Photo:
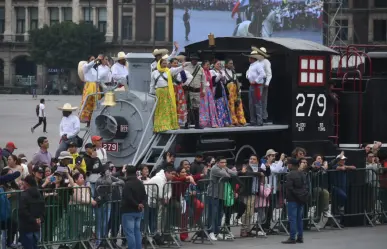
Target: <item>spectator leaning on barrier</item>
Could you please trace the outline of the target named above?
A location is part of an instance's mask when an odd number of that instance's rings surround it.
[[[337,159],[337,163],[331,167],[337,171],[338,172],[334,172],[332,179],[333,182],[332,195],[333,202],[332,209],[336,213],[340,214],[340,216],[343,216],[345,212],[345,205],[347,198],[347,179],[346,172],[350,170],[354,170],[357,168],[354,166],[347,166],[346,163],[347,157],[344,156],[344,152],[342,152],[335,158]],[[343,219],[340,219],[341,227]]]
[[[208,208],[209,228],[210,232],[209,236],[211,240],[217,240],[216,235],[218,235],[220,231],[220,227],[223,214],[224,189],[224,182],[220,182],[222,179],[229,178],[232,176],[237,176],[237,172],[231,170],[227,168],[227,161],[224,157],[220,157],[216,159],[217,163],[211,168],[210,175],[210,182],[208,188]]]
[[[24,249],[37,249],[40,238],[41,225],[44,221],[45,202],[38,190],[36,182],[33,176],[29,175],[23,181],[23,188],[24,190],[21,194],[20,198],[18,214],[19,218],[19,228],[21,240],[22,245]]]
[[[127,180],[124,187],[123,192],[121,204],[122,225],[122,229],[128,243],[128,248],[133,249],[142,249],[142,241],[141,236],[140,225],[142,217],[142,213],[146,204],[146,195],[145,188],[142,182],[137,178],[136,173],[136,169],[133,165],[126,168]]]
[[[44,179],[43,181],[45,171],[44,171],[43,167],[42,167],[38,165],[36,165],[32,170],[33,173],[32,174],[34,177],[36,181],[38,189],[42,189],[42,186],[44,182]]]
[[[244,177],[240,180],[244,183],[244,189],[240,194],[241,199],[246,206],[246,210],[243,215],[241,220],[243,224],[240,232],[241,237],[246,237],[252,234],[250,232],[251,228],[250,226],[252,216],[254,215],[255,207],[255,200],[259,191],[259,176],[270,176],[271,172],[270,167],[265,167],[264,171],[259,165],[258,156],[254,154],[250,156],[248,165],[244,165],[238,175]]]
[[[287,244],[303,243],[303,210],[305,205],[308,201],[309,197],[309,188],[308,188],[306,176],[303,171],[299,169],[300,164],[304,164],[303,159],[299,160],[292,158],[288,160],[288,167],[290,171],[286,177],[285,190],[286,188],[286,199],[287,203],[288,217],[290,228],[290,236],[288,240],[281,242]]]
[[[197,153],[194,160],[191,164],[190,169],[190,174],[194,175],[203,173],[203,170],[205,166],[203,160],[204,158],[202,153]]]
[[[155,165],[152,169],[151,174],[150,172],[150,177],[153,177],[159,172],[163,169],[164,169],[170,165],[172,165],[174,168],[175,158],[175,154],[171,152],[165,152],[163,155],[163,163],[162,161],[161,165]]]
[[[284,163],[286,156],[283,152],[280,156],[279,161],[275,161],[276,157],[278,153],[272,149],[270,149],[266,152],[264,160],[261,164],[261,169],[265,171],[270,168],[271,174],[267,178],[266,182],[272,189],[272,193],[270,197],[271,201],[269,205],[268,215],[266,221],[266,222],[262,227],[270,232],[271,232],[271,221],[273,218],[274,209],[276,208],[278,200],[280,199],[280,195],[277,195],[277,191],[280,189],[278,185],[278,176],[282,177],[280,175],[289,171]],[[276,220],[279,217],[274,217]]]
[[[325,217],[330,217],[329,208],[329,203],[330,197],[329,190],[328,175],[327,171],[329,166],[327,161],[323,160],[323,156],[319,155],[314,155],[314,161],[312,164],[310,169],[312,173],[312,187],[313,193],[312,197],[317,203],[317,211],[316,209],[317,215],[316,219],[320,219],[322,214]]]

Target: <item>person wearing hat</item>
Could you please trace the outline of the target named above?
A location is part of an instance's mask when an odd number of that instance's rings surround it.
[[[250,126],[263,126],[263,117],[262,94],[264,83],[264,79],[266,76],[263,65],[259,61],[262,55],[267,55],[262,51],[252,47],[252,51],[249,55],[245,55],[249,58],[250,65],[248,70],[246,73],[246,78],[250,81],[249,96],[249,102],[250,122]]]
[[[91,139],[92,143],[95,147],[97,155],[97,156],[101,161],[102,164],[105,164],[107,161],[107,153],[105,148],[103,148],[102,143],[103,138],[99,136],[92,136]]]
[[[290,230],[290,237],[286,240],[281,242],[284,244],[290,244],[303,243],[303,220],[304,208],[309,199],[309,192],[310,192],[307,181],[306,176],[303,172],[299,170],[300,160],[294,159],[296,158],[292,158],[287,161],[287,166],[290,172],[287,174],[285,186],[286,194],[287,207],[289,220]]]
[[[157,70],[153,71],[151,75],[150,94],[155,95],[158,99],[154,116],[154,132],[163,132],[163,131],[179,129],[179,126],[177,116],[176,101],[174,88],[173,83],[173,78],[182,71],[184,70],[185,63],[179,67],[169,69],[167,66],[168,64],[167,60],[163,59],[159,59],[157,66]]]
[[[176,100],[176,105],[179,125],[181,127],[185,125],[187,121],[187,104],[183,87],[185,86],[192,81],[192,75],[186,70],[182,70],[180,73],[176,74],[176,75],[173,79],[174,88]],[[175,68],[179,67],[179,62],[178,58],[179,58],[183,61],[185,60],[183,56],[179,55],[175,57],[177,58],[172,58],[171,61],[171,68]]]
[[[190,54],[188,58],[190,62],[185,68],[193,77],[191,81],[186,84],[185,89],[185,95],[187,100],[188,114],[188,119],[185,125],[185,128],[188,129],[190,124],[195,125],[195,129],[201,129],[200,122],[200,114],[199,110],[200,106],[200,97],[201,93],[205,87],[206,81],[205,74],[202,67],[198,63],[200,59],[197,54]]]
[[[126,87],[128,83],[129,70],[128,72],[128,64],[126,60],[126,56],[124,52],[123,53],[122,51],[118,53],[116,59],[115,57],[116,62],[114,64],[111,68],[111,73],[113,81],[118,82],[119,82],[119,85],[123,83],[126,83]]]
[[[3,148],[2,152],[2,156],[6,158],[7,158],[11,155],[13,155],[13,153],[17,148],[14,142],[7,142],[5,148]]]
[[[88,95],[96,93],[100,87],[97,84],[98,79],[97,78],[97,71],[94,67],[104,59],[103,55],[99,55],[97,59],[93,56],[89,56],[88,62],[80,62],[78,66],[78,74],[80,78],[85,84],[83,89],[82,100],[80,106],[84,106],[83,105],[86,100],[86,103],[83,110],[81,110],[80,117],[81,122],[89,124],[92,114],[92,113],[96,106],[97,100],[102,98],[99,96],[95,95],[87,98]]]
[[[38,248],[38,243],[40,240],[41,236],[40,232],[42,228],[42,223],[44,222],[45,212],[45,203],[44,199],[39,191],[37,187],[36,181],[32,175],[28,175],[23,181],[23,187],[24,191],[20,195],[18,210],[17,209],[18,217],[18,227],[20,234],[20,240],[23,248]]]
[[[251,48],[257,50],[258,50],[264,53],[258,53],[258,60],[263,66],[266,76],[263,87],[262,96],[263,122],[267,124],[268,120],[267,104],[268,96],[269,85],[271,81],[272,77],[271,62],[267,59],[268,57],[266,49],[267,48],[262,47],[258,49],[254,47]]]
[[[19,161],[20,159],[21,164],[20,164],[23,169],[22,179],[23,179],[29,174],[29,170],[27,165],[28,163],[27,156],[26,158],[25,154],[19,154],[18,157]]]
[[[151,65],[151,73],[156,70],[157,70],[157,66],[158,62],[162,59],[163,56],[167,55],[169,51],[166,49],[155,49],[152,53],[155,58],[154,62]],[[174,49],[171,54],[171,55],[167,57],[167,61],[168,60],[176,56],[177,52],[179,48],[179,46],[177,42],[175,40],[174,45]]]
[[[68,164],[68,167],[73,171],[77,170],[79,172],[84,175],[86,174],[86,164],[84,160],[81,155],[77,152],[77,146],[74,142],[70,142],[68,146],[68,151],[71,155],[72,156],[72,160],[70,164]]]
[[[41,189],[44,182],[44,175],[45,171],[43,167],[39,165],[35,165],[32,170],[32,174],[34,177],[36,181],[38,188]]]
[[[87,167],[86,174],[86,181],[90,183],[92,195],[94,194],[95,186],[95,184],[101,173],[103,168],[103,165],[97,155],[96,148],[92,143],[87,143],[85,146],[85,150],[86,154],[83,157],[86,164],[86,169]]]
[[[225,68],[226,69],[222,70],[226,78],[226,86],[229,94],[228,101],[232,123],[232,125],[239,126],[244,126],[246,123],[240,92],[240,84],[238,81],[234,68],[234,61],[228,58],[225,62]]]
[[[74,107],[69,103],[65,103],[62,107],[58,107],[58,109],[62,111],[63,116],[60,125],[60,136],[61,138],[60,143],[55,155],[55,158],[58,158],[59,154],[63,151],[67,151],[69,142],[72,142],[76,144],[78,144],[78,134],[80,131],[80,119],[75,115],[72,112],[79,108],[78,107]]]

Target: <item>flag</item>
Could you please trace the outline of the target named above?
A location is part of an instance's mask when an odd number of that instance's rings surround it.
[[[238,0],[234,7],[232,11],[232,18],[234,18],[235,14],[241,9],[248,6],[249,4],[249,0]]]

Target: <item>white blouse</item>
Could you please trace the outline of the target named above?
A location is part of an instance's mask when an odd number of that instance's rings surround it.
[[[102,83],[106,83],[111,82],[111,71],[109,66],[104,65],[100,65],[99,67],[98,65],[97,72],[98,78],[98,82]]]
[[[223,72],[222,71],[218,71],[213,69],[214,70],[210,70],[211,75],[212,77],[216,77],[215,80],[214,84],[215,83],[216,83],[220,81],[221,80],[225,80],[225,76]]]
[[[167,77],[167,73],[161,73],[157,70],[154,70],[151,75],[150,92],[151,94],[155,94],[155,90],[158,88],[163,88],[168,86]],[[179,73],[183,70],[183,67],[181,65],[180,67],[172,68],[170,68],[170,72],[172,76],[174,76]],[[156,81],[157,78],[157,83]]]

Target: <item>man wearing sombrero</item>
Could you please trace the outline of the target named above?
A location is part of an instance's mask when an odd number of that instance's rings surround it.
[[[126,56],[124,52],[119,52],[117,55],[116,59],[115,57],[116,62],[114,64],[111,69],[112,77],[113,81],[121,83],[126,83],[127,85],[128,80],[128,76],[129,74],[128,69],[128,65],[126,60]]]
[[[269,85],[271,81],[272,77],[271,64],[269,60],[266,58],[268,57],[266,49],[262,47],[258,49],[263,52],[266,56],[259,54],[258,60],[263,66],[266,76],[264,80],[264,85],[262,94],[262,98],[263,120],[265,124],[268,120],[267,104],[268,96]],[[256,49],[258,48],[252,47],[252,49]]]
[[[168,54],[169,51],[166,49],[155,49],[152,53],[155,58],[155,60],[151,65],[151,72],[152,72],[157,69],[157,64],[160,59],[164,56]],[[174,49],[172,52],[168,57],[169,59],[175,57],[179,48],[179,46],[177,42],[174,42]]]
[[[78,117],[79,116],[74,115],[72,112],[79,108],[77,107],[72,107],[71,104],[67,103],[62,106],[57,108],[62,111],[63,116],[60,125],[60,135],[61,139],[57,150],[55,156],[57,159],[62,151],[67,151],[68,147],[68,145],[72,142],[76,144],[78,144],[79,141],[78,134],[80,130],[80,121]]]
[[[249,100],[250,122],[250,126],[262,126],[263,124],[262,94],[264,83],[264,79],[266,76],[263,65],[259,61],[262,55],[267,56],[264,52],[259,49],[252,47],[252,52],[246,57],[249,57],[250,66],[246,74],[246,78],[250,81],[249,96]]]

